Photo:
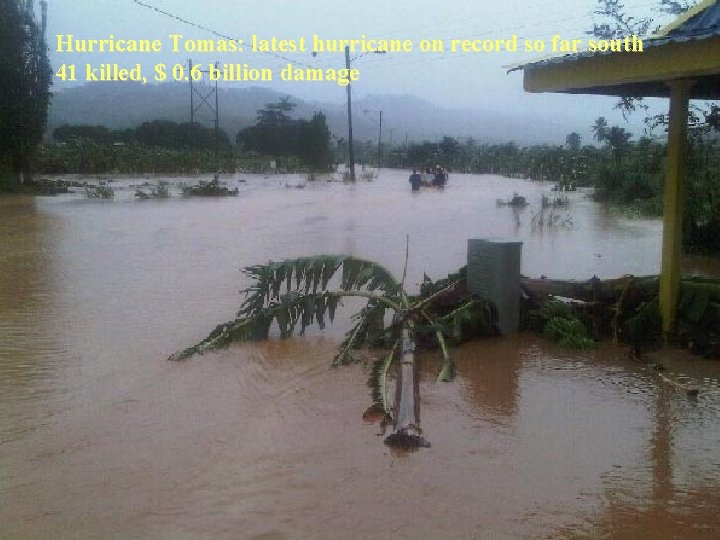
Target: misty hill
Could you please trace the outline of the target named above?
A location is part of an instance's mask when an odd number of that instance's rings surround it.
[[[356,140],[378,140],[378,111],[383,110],[383,140],[387,141],[392,136],[394,144],[404,142],[406,135],[409,141],[437,140],[446,134],[457,138],[470,137],[489,143],[513,141],[523,144],[548,143],[563,144],[567,133],[573,129],[568,122],[552,121],[546,118],[521,116],[502,111],[464,110],[441,108],[430,102],[408,95],[376,95],[353,100],[353,127]],[[103,125],[113,129],[134,127],[144,122],[158,119],[189,122],[189,86],[172,84],[140,86],[132,83],[113,83],[109,84],[91,84],[59,90],[54,93],[49,114],[49,131],[62,124],[78,124]],[[219,89],[220,126],[227,131],[232,140],[240,129],[256,123],[256,111],[286,94],[260,87]],[[345,103],[311,102],[293,98],[297,105],[293,116],[308,118],[316,111],[322,111],[327,117],[327,122],[332,134],[339,138],[347,138],[347,111]],[[210,125],[212,121],[207,109],[196,117],[197,121]],[[544,126],[542,130],[530,128],[540,123]]]

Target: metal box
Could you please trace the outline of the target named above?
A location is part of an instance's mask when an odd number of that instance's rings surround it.
[[[487,239],[469,239],[467,253],[467,283],[469,292],[492,302],[498,310],[499,322],[498,326],[502,334],[517,332],[519,321],[520,289],[520,277],[522,246],[522,242],[518,241],[495,238]]]

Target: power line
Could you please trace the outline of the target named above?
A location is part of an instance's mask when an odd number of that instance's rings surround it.
[[[153,5],[147,3],[140,0],[131,0],[129,1],[141,7],[152,10],[159,14],[200,30],[211,34],[222,39],[227,40],[245,43],[249,42],[250,40],[230,36],[203,25],[187,19]],[[278,59],[310,68],[317,68],[319,65],[313,65],[269,51],[254,51],[274,57]]]
[[[230,36],[214,29],[148,3],[141,0],[129,0],[134,4],[197,29],[211,34],[222,39],[246,43],[250,40]],[[451,58],[470,58],[470,54],[458,54],[454,55],[443,53],[429,54],[408,59],[406,53],[402,53],[403,58],[399,58],[395,61],[384,59],[365,62],[366,67],[382,62],[383,66],[389,67],[395,65],[414,65],[426,62],[434,62]],[[477,33],[473,33],[472,38],[476,39],[482,37],[490,38],[491,35],[496,35],[515,30],[521,30],[531,27],[537,28],[539,22],[529,22],[513,26]],[[599,14],[593,9],[576,15],[551,20],[544,18],[541,22],[546,24],[551,23],[566,22],[572,20],[594,21]],[[309,68],[327,67],[320,64],[313,65],[287,56],[269,51],[257,51],[280,60]],[[442,25],[442,33],[447,36],[449,30],[452,34],[467,32],[472,30],[464,31],[468,24],[472,25],[474,20],[488,20],[487,14],[469,21],[464,18],[464,24],[461,28],[448,29],[446,25]],[[578,32],[577,28],[566,30],[558,30],[538,35],[538,39],[543,36],[566,32]],[[349,61],[354,62],[370,54],[375,51],[369,51],[355,55]],[[655,2],[633,6],[633,9],[656,6]],[[448,37],[435,37],[433,39],[445,40],[456,39]],[[392,36],[402,36],[408,33],[393,32]],[[408,31],[417,31],[417,27],[413,27]],[[548,11],[544,9],[540,12],[546,15]],[[399,39],[396,37],[387,37],[386,39]],[[557,10],[558,13],[565,10]]]
[[[129,0],[139,6],[155,11],[160,14],[178,21],[182,23],[210,33],[223,39],[234,40],[235,38],[218,32],[212,29],[195,22],[185,19],[177,15],[141,1],[139,0]]]

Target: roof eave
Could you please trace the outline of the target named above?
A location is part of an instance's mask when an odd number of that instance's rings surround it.
[[[619,53],[596,55],[580,55],[563,59],[559,61],[528,64],[522,67],[524,74],[524,87],[527,92],[539,93],[543,92],[624,95],[658,95],[657,87],[668,81],[682,79],[720,78],[720,36],[714,35],[706,39],[681,42],[672,42],[647,48],[641,53]],[[705,99],[720,99],[720,86],[713,90],[703,90],[711,96],[701,96]]]

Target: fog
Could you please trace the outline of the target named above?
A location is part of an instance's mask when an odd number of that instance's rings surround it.
[[[48,42],[55,71],[63,64],[78,64],[77,82],[54,80],[56,91],[84,82],[86,66],[109,62],[131,67],[140,62],[150,84],[175,84],[153,81],[154,65],[165,63],[169,72],[176,63],[186,65],[189,58],[204,66],[216,61],[244,64],[252,68],[270,68],[277,74],[272,81],[240,81],[221,83],[226,86],[261,85],[310,101],[341,102],[346,99],[345,88],[333,81],[282,82],[278,73],[290,63],[298,68],[344,69],[344,54],[332,52],[312,53],[312,35],[325,39],[382,39],[413,40],[413,52],[353,53],[352,67],[358,70],[359,80],[352,83],[353,94],[359,98],[387,94],[412,94],[445,108],[508,112],[515,116],[527,114],[533,123],[541,119],[585,133],[598,115],[641,134],[643,114],[638,112],[627,125],[618,111],[612,110],[617,99],[598,96],[538,95],[523,92],[521,72],[508,73],[508,67],[548,56],[548,51],[527,53],[522,45],[525,40],[549,40],[557,33],[564,39],[588,39],[586,32],[602,19],[594,13],[596,0],[564,2],[514,0],[470,3],[458,0],[435,2],[423,0],[370,1],[348,4],[327,0],[302,1],[272,0],[254,3],[213,0],[149,0],[145,2],[130,0],[49,0]],[[75,39],[124,39],[161,40],[163,49],[157,53],[79,53],[57,52],[58,35],[72,34]],[[450,40],[507,40],[515,35],[520,45],[516,52],[450,52]],[[183,45],[197,40],[220,39],[244,40],[243,52],[213,53],[186,52]],[[669,19],[657,12],[657,2],[627,0],[627,13],[654,16],[661,23]],[[256,40],[287,40],[295,43],[295,50],[252,52],[249,45]],[[446,48],[443,53],[418,51],[422,39],[442,41]],[[663,100],[650,100],[651,112],[665,112],[667,105]],[[302,38],[307,40],[305,51],[296,46]],[[178,52],[171,52],[174,39]],[[107,85],[113,82],[92,82]]]

